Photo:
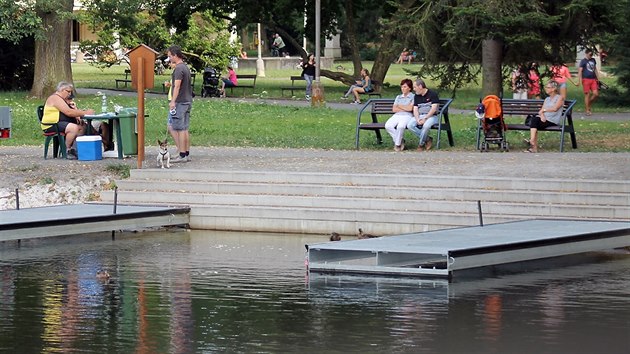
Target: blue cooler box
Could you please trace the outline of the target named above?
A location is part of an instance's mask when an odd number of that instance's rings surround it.
[[[102,160],[102,141],[101,136],[81,136],[76,138],[77,151],[78,155],[78,160],[84,160],[88,161],[95,160]]]

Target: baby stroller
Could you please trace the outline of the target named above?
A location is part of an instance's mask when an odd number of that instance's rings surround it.
[[[501,99],[495,95],[487,95],[478,106],[475,114],[479,120],[478,129],[478,148],[481,152],[485,152],[489,150],[490,144],[495,144],[505,151],[509,151],[509,144],[505,138],[506,126],[503,119]],[[482,128],[484,136],[484,141],[479,141],[480,131]]]
[[[220,97],[220,89],[219,85],[220,81],[220,73],[212,67],[206,67],[203,72],[203,83],[201,93],[201,97]]]

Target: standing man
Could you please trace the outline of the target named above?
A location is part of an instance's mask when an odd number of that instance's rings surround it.
[[[585,49],[585,57],[580,62],[578,72],[578,85],[581,81],[583,87],[586,115],[589,116],[592,114],[592,105],[597,99],[599,94],[597,69],[596,65],[596,61],[593,57],[593,52],[589,49]]]
[[[171,162],[176,163],[183,162],[187,162],[191,160],[189,154],[190,146],[189,129],[192,100],[191,74],[189,69],[183,61],[183,54],[181,48],[176,45],[169,47],[167,53],[169,60],[174,66],[171,82],[172,82],[172,96],[169,102],[169,112],[173,136],[176,140],[175,143],[179,150],[179,156],[176,156]]]
[[[436,92],[427,88],[425,82],[421,79],[416,79],[413,85],[415,93],[414,99],[413,118],[409,120],[407,128],[417,135],[419,138],[419,142],[418,151],[427,151],[431,149],[432,145],[432,139],[429,135],[430,130],[433,125],[437,123],[439,118],[436,116],[439,106],[439,98]]]

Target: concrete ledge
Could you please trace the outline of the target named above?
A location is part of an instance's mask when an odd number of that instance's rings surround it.
[[[297,67],[302,59],[294,56],[295,57],[263,57],[262,59],[266,70],[278,69],[295,70],[301,71],[301,68]],[[252,58],[242,59],[238,59],[238,70],[256,70],[256,66],[257,58]],[[333,66],[334,60],[333,58],[321,57],[320,68],[329,69]],[[289,75],[287,74],[287,79]]]

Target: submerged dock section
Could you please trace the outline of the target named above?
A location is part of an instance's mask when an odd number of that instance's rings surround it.
[[[0,211],[0,241],[6,241],[81,234],[120,230],[138,230],[144,228],[188,224],[190,208],[186,207],[133,206],[119,205],[114,209],[114,205],[98,204],[74,204],[45,207]]]
[[[457,272],[483,267],[500,265],[630,246],[630,222],[620,222],[559,220],[526,220],[521,221],[481,226],[460,228],[367,239],[333,242],[307,245],[309,272],[324,273],[349,273],[452,278]]]

